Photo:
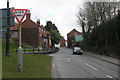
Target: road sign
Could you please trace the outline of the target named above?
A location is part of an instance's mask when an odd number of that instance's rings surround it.
[[[84,40],[83,36],[81,35],[75,35],[75,41],[78,42]]]
[[[2,8],[1,10],[0,8],[0,28],[1,26],[3,30],[3,27],[5,30],[8,26],[7,20],[8,18],[8,14],[7,13],[9,9],[6,8]],[[9,26],[12,27],[14,26],[15,22],[14,21],[14,17],[12,13],[10,11],[9,16],[10,14],[9,19],[10,23]],[[14,9],[14,7],[10,8],[10,9]]]
[[[11,11],[18,22],[19,23],[21,23],[25,16],[28,10],[29,9],[11,9]]]
[[[29,9],[11,9],[11,11],[16,19],[19,23],[20,27],[19,28],[19,42],[18,55],[18,71],[21,72],[22,70],[22,52],[21,39],[21,24],[20,24],[24,18],[28,10]]]

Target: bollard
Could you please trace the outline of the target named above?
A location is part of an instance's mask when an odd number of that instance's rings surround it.
[[[38,54],[40,51],[38,47],[38,49]]]
[[[24,49],[24,53],[26,54],[26,49]]]
[[[15,50],[17,54],[18,49],[15,49]]]
[[[34,53],[34,47],[33,49],[33,55]]]
[[[18,50],[18,71],[21,72],[22,72],[22,47],[19,47]]]

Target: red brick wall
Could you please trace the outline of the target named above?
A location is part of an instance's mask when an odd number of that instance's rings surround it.
[[[65,40],[66,39],[62,38],[60,40],[60,47],[66,47]]]
[[[33,47],[38,47],[39,45],[39,38],[38,34],[39,36],[39,32],[38,28],[22,28],[22,42],[32,46]]]

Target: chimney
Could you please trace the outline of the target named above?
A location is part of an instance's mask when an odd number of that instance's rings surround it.
[[[36,21],[37,25],[40,25],[40,19],[37,19],[37,23]]]
[[[31,16],[31,14],[29,10],[26,15],[26,20],[30,20]]]

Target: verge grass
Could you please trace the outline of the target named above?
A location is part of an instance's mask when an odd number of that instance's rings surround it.
[[[15,44],[12,44],[11,42],[10,47],[10,57],[4,56],[5,52],[5,44],[6,43],[2,42],[3,43],[2,48],[2,78],[51,78],[51,63],[52,57],[46,55],[32,54],[23,54],[23,65],[22,72],[18,72],[17,65],[18,60],[18,56],[15,50],[16,49],[19,47]]]

